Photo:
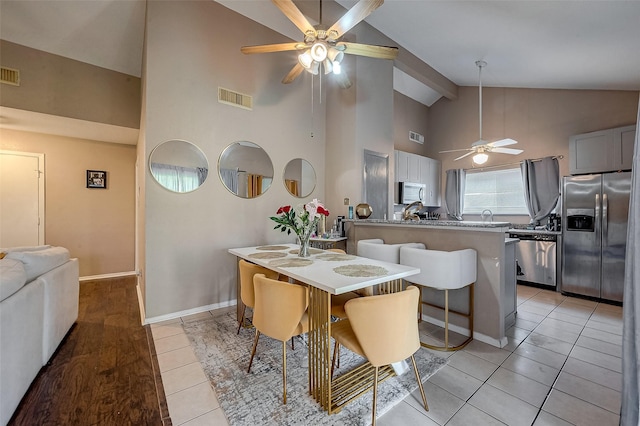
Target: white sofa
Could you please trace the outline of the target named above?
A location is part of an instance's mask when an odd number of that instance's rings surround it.
[[[70,328],[78,318],[79,286],[79,268],[77,259],[70,259],[67,248],[46,246],[0,249],[0,281],[0,425],[6,425],[40,369],[47,363]]]

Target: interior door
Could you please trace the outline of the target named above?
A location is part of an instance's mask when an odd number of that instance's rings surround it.
[[[9,151],[0,151],[0,247],[30,246],[44,244],[44,154]]]
[[[365,150],[364,157],[364,199],[372,208],[372,213],[369,219],[382,219],[386,217],[388,206],[388,155]]]

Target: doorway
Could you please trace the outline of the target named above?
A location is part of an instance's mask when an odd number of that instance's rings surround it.
[[[385,219],[387,214],[388,206],[388,155],[367,150],[364,150],[364,200],[372,207],[372,213],[369,219]]]
[[[0,150],[0,247],[32,246],[44,244],[45,217],[44,212],[44,154]]]

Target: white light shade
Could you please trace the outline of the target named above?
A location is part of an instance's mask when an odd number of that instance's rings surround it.
[[[307,49],[307,51],[299,55],[298,54],[298,59],[299,63],[306,69],[309,70],[312,64],[313,60],[309,51]]]
[[[343,60],[344,54],[343,52],[339,50],[334,47],[330,47],[327,55],[330,60],[334,63],[339,63]]]
[[[481,153],[483,152],[476,154],[473,157],[473,162],[480,165],[486,163],[486,162],[488,159],[488,155],[485,153]]]
[[[317,62],[313,61],[310,66],[311,67],[307,69],[308,72],[314,75],[317,75],[319,71],[319,65],[321,65]]]
[[[331,61],[328,58],[323,61],[324,71],[324,73],[325,75],[331,73],[333,68]]]
[[[311,57],[314,61],[321,62],[325,60],[327,56],[328,51],[326,45],[322,43],[315,43],[310,49],[310,53]]]
[[[333,65],[333,73],[337,75],[340,74],[341,74],[341,64],[338,62],[334,62]]]

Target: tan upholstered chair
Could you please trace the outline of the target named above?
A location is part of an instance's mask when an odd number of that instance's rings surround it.
[[[255,355],[259,337],[261,333],[282,342],[283,380],[283,403],[286,404],[286,341],[295,336],[308,332],[308,319],[306,311],[308,304],[308,291],[307,287],[288,283],[268,278],[261,274],[256,274],[254,278],[255,300],[253,323],[256,329],[255,339],[247,372],[249,372]]]
[[[409,286],[405,291],[375,296],[357,298],[349,301],[344,305],[348,319],[332,324],[332,335],[336,343],[334,347],[334,364],[339,346],[342,345],[354,352],[366,358],[375,368],[373,390],[373,410],[372,425],[376,424],[376,404],[378,375],[379,367],[402,361],[410,357],[419,386],[425,409],[429,410],[421,380],[415,361],[414,354],[420,347],[420,342],[415,314],[418,306],[419,290],[416,286]]]
[[[477,252],[473,249],[466,249],[451,251],[426,250],[407,247],[403,247],[400,252],[400,264],[421,268],[421,273],[404,278],[409,283],[438,290],[443,290],[445,294],[444,308],[421,300],[419,311],[419,318],[422,319],[422,304],[444,310],[445,339],[444,346],[438,346],[421,343],[427,348],[446,351],[454,351],[464,348],[473,338],[474,292],[474,286],[477,276]],[[449,346],[449,311],[468,318],[469,336],[464,342],[456,346]],[[461,289],[469,286],[468,309],[467,313],[450,310],[449,305],[449,290]]]
[[[244,306],[243,307],[241,317],[238,328],[237,333],[238,334],[244,322],[246,307],[254,309],[254,285],[253,278],[255,274],[263,274],[269,278],[278,279],[278,273],[258,265],[246,261],[242,259],[239,262],[240,288],[240,296]]]

